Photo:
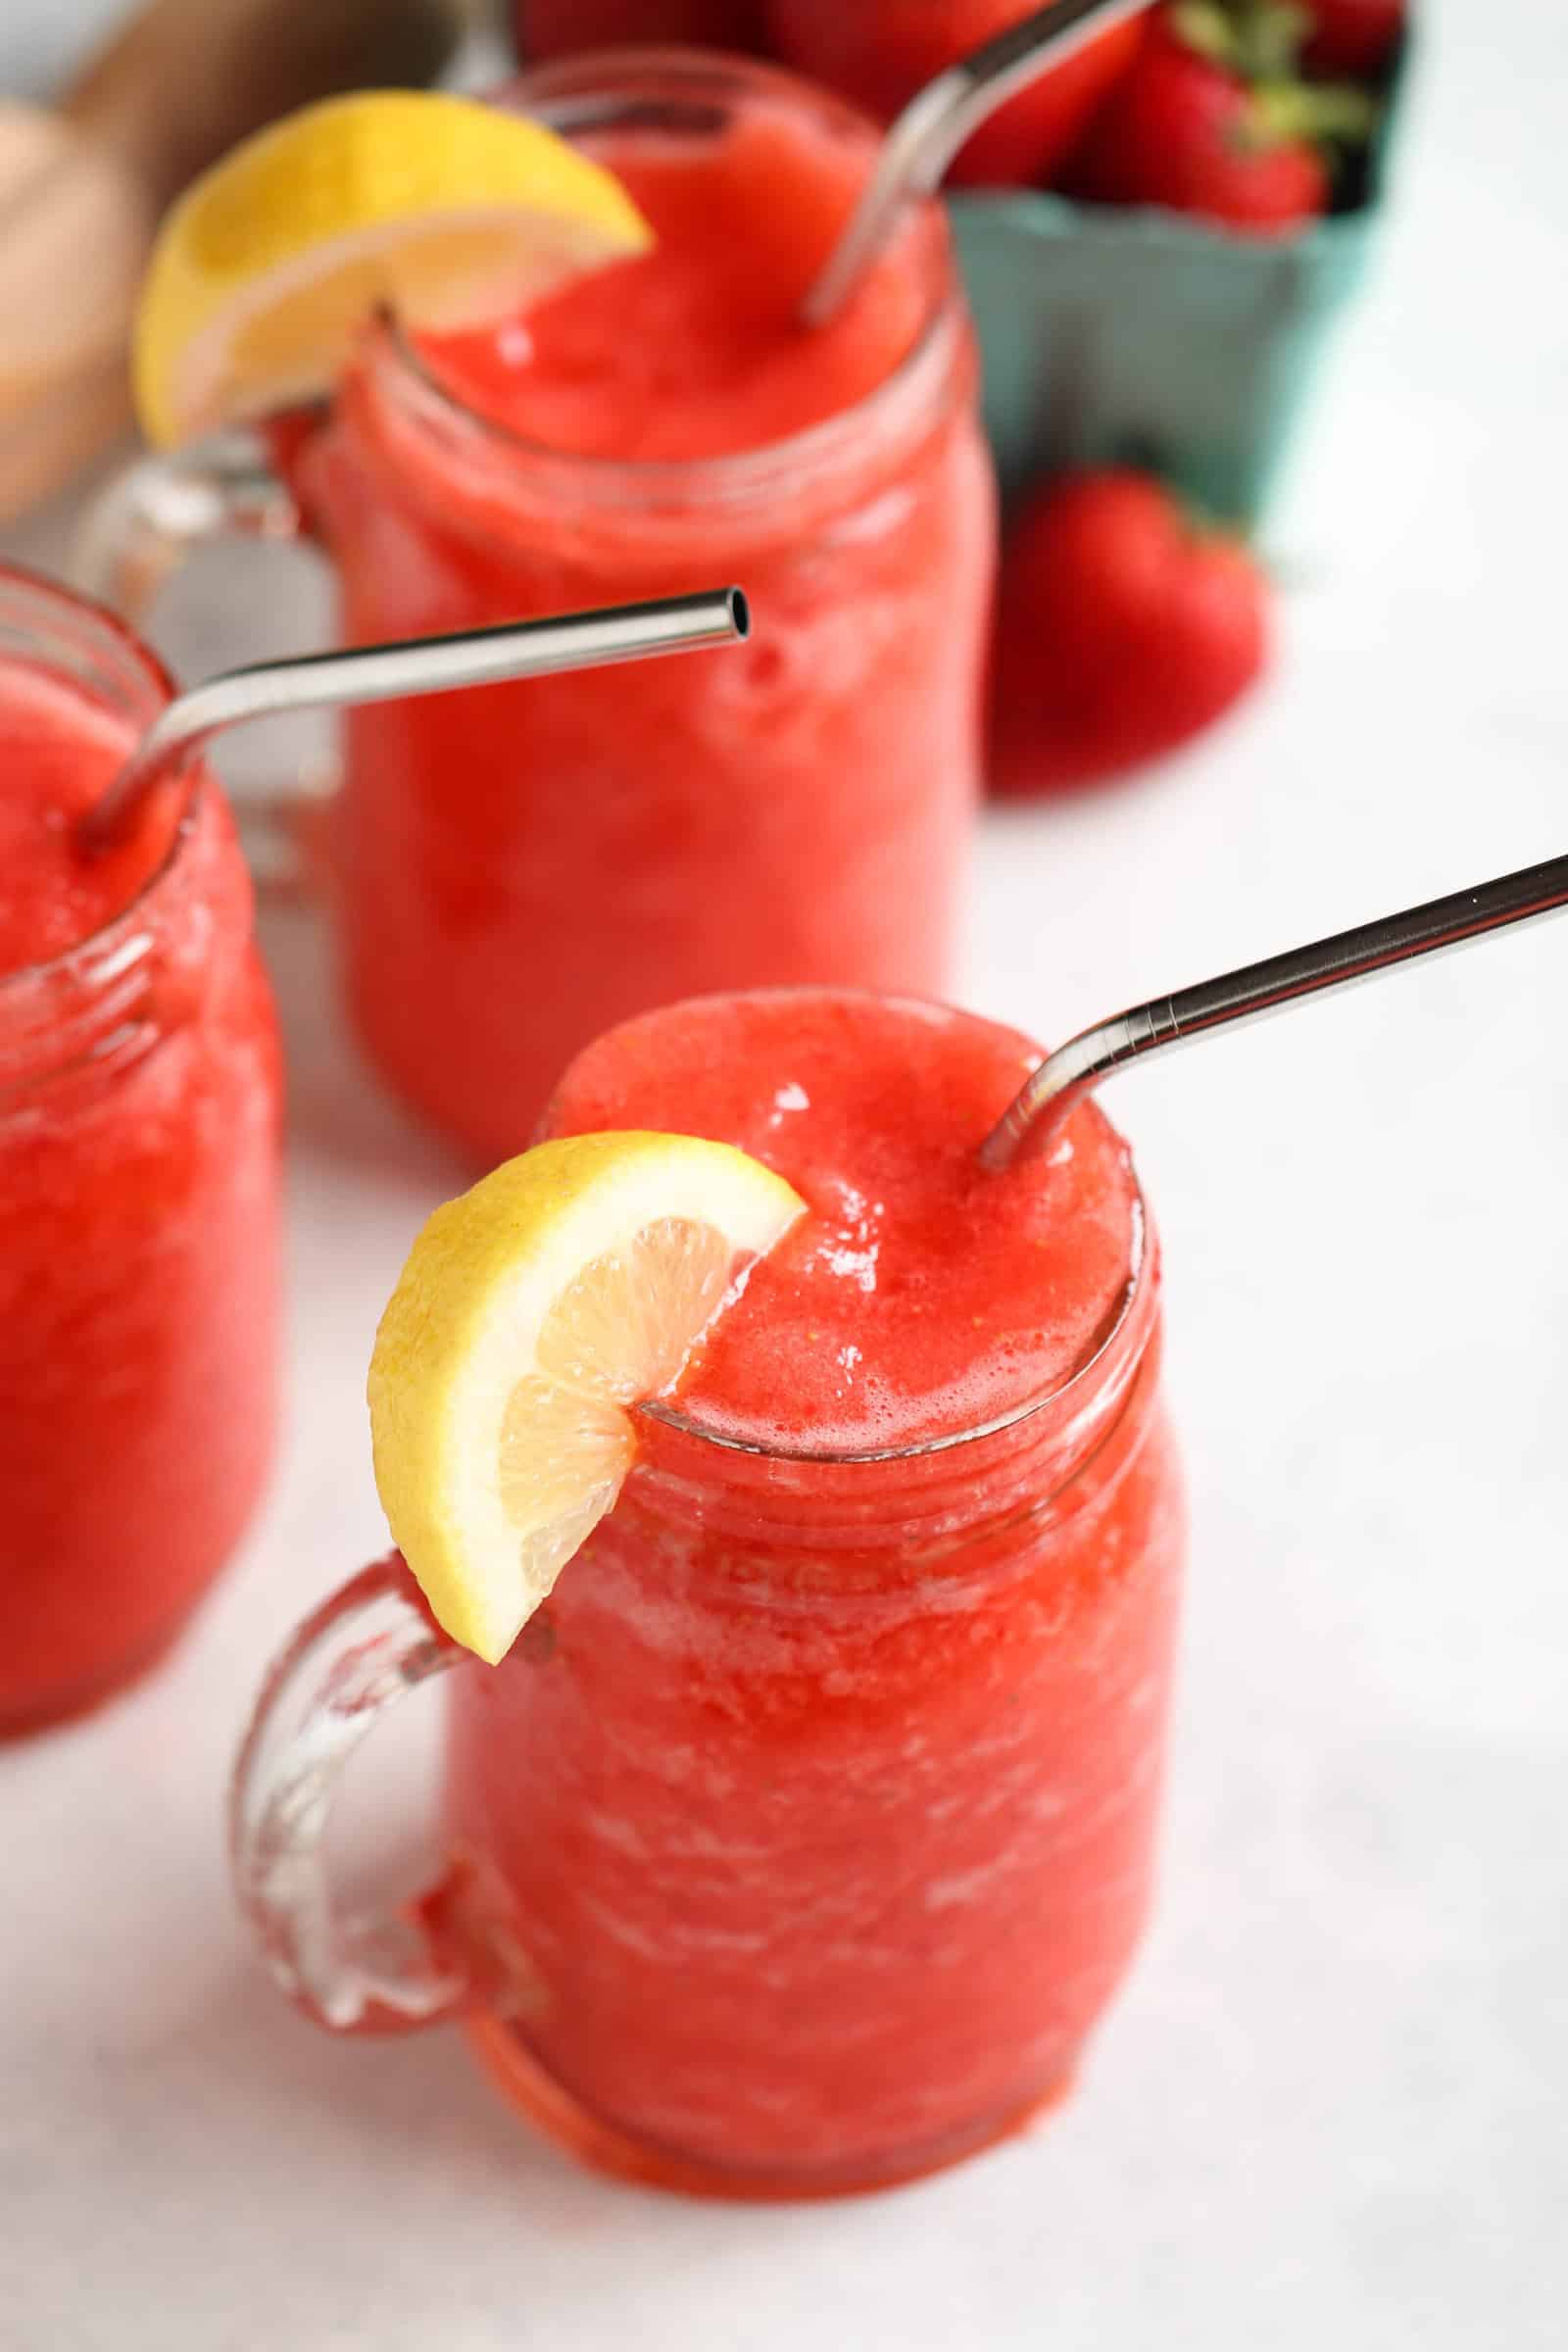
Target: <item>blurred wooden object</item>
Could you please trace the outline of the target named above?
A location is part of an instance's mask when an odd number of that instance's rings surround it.
[[[172,197],[236,141],[301,104],[358,86],[422,86],[437,78],[457,47],[469,0],[155,0],[86,65],[54,113],[0,100],[0,521],[54,492],[124,430],[130,416],[125,352],[135,292],[157,220]]]
[[[123,168],[97,154],[66,121],[8,102],[0,106],[0,520],[23,511],[61,484],[123,430],[128,416],[125,347],[131,302],[155,217],[154,205]]]

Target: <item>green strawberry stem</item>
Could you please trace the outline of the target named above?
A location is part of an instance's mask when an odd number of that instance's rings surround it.
[[[1251,94],[1250,111],[1267,143],[1305,138],[1317,145],[1354,146],[1367,143],[1375,130],[1380,113],[1379,101],[1368,90],[1353,84],[1309,84],[1289,80],[1257,85]]]
[[[1296,77],[1297,63],[1311,20],[1289,0],[1175,0],[1169,19],[1182,41],[1200,55],[1249,84],[1248,143],[1264,147],[1303,138],[1317,146],[1366,144],[1377,126],[1381,105],[1371,92],[1356,84],[1305,82]]]
[[[1177,0],[1170,17],[1182,40],[1200,55],[1250,81],[1273,81],[1293,76],[1312,23],[1306,11],[1286,0]]]

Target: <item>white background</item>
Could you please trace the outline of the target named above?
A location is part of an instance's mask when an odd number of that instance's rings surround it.
[[[24,2352],[669,2352],[1051,2347],[1528,2352],[1568,2338],[1568,927],[1544,927],[1117,1080],[1110,1105],[1136,1141],[1168,1245],[1172,1387],[1193,1471],[1196,1539],[1160,1912],[1144,1959],[1068,2109],[1035,2138],[916,2189],[844,2206],[752,2211],[672,2201],[597,2182],[525,2135],[471,2073],[455,2036],[336,2047],[295,2021],[251,1965],[229,1909],[219,1851],[220,1783],[250,1690],[291,1617],[381,1544],[360,1396],[372,1323],[416,1221],[459,1173],[372,1092],[340,1037],[315,925],[298,914],[267,926],[293,1051],[291,1398],[277,1476],[261,1525],[170,1668],[89,1725],[0,1753],[4,1983],[0,2010],[0,2342]],[[1376,912],[1568,849],[1568,692],[1564,619],[1568,34],[1556,0],[1434,5],[1385,263],[1343,346],[1270,542],[1285,592],[1278,666],[1245,715],[1146,783],[986,830],[963,1002],[1055,1037],[1139,997]],[[248,550],[185,581],[157,631],[188,674],[308,635],[319,599],[300,561]],[[429,1722],[380,1742],[357,1807],[367,1824],[417,1816]],[[3,56],[64,54],[59,0],[6,0]],[[11,535],[10,551],[49,561],[66,542],[63,516]]]

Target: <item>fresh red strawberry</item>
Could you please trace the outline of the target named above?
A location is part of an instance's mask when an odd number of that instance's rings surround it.
[[[1090,785],[1174,749],[1220,716],[1260,673],[1267,654],[1269,594],[1266,578],[1239,541],[1197,527],[1165,485],[1130,469],[1102,469],[1059,477],[1029,501],[1012,530],[1004,560],[993,662],[990,771],[994,791],[1020,798]]]
[[[778,54],[789,64],[838,91],[883,121],[890,121],[920,86],[954,61],[1028,16],[1039,0],[767,0],[766,24]],[[1108,27],[999,110],[968,141],[947,173],[951,182],[992,185],[1039,185],[1050,178],[1137,53],[1144,27],[1141,17]]]
[[[1258,89],[1206,47],[1195,47],[1191,29],[1207,23],[1216,24],[1215,50],[1230,38],[1230,25],[1218,11],[1164,6],[1126,75],[1099,115],[1068,175],[1073,191],[1102,205],[1162,205],[1170,212],[1193,212],[1250,235],[1282,236],[1327,211],[1333,181],[1319,145],[1288,125],[1308,107],[1310,94],[1297,84],[1270,83]]]
[[[622,45],[694,44],[743,50],[760,47],[760,0],[514,0],[519,52],[527,62],[542,62],[577,52]]]
[[[1303,54],[1304,62],[1316,72],[1364,79],[1375,77],[1393,52],[1407,21],[1405,0],[1301,0],[1311,22]]]

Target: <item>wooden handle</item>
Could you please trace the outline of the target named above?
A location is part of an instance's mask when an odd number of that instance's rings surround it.
[[[128,163],[160,207],[242,137],[305,103],[361,86],[421,86],[437,78],[457,43],[462,16],[455,0],[156,0],[90,61],[68,94],[62,111],[88,136]]]
[[[45,496],[126,427],[130,410],[124,356],[134,293],[155,220],[154,207],[129,170],[92,147],[63,119],[12,104],[0,104],[0,518],[22,511]]]

